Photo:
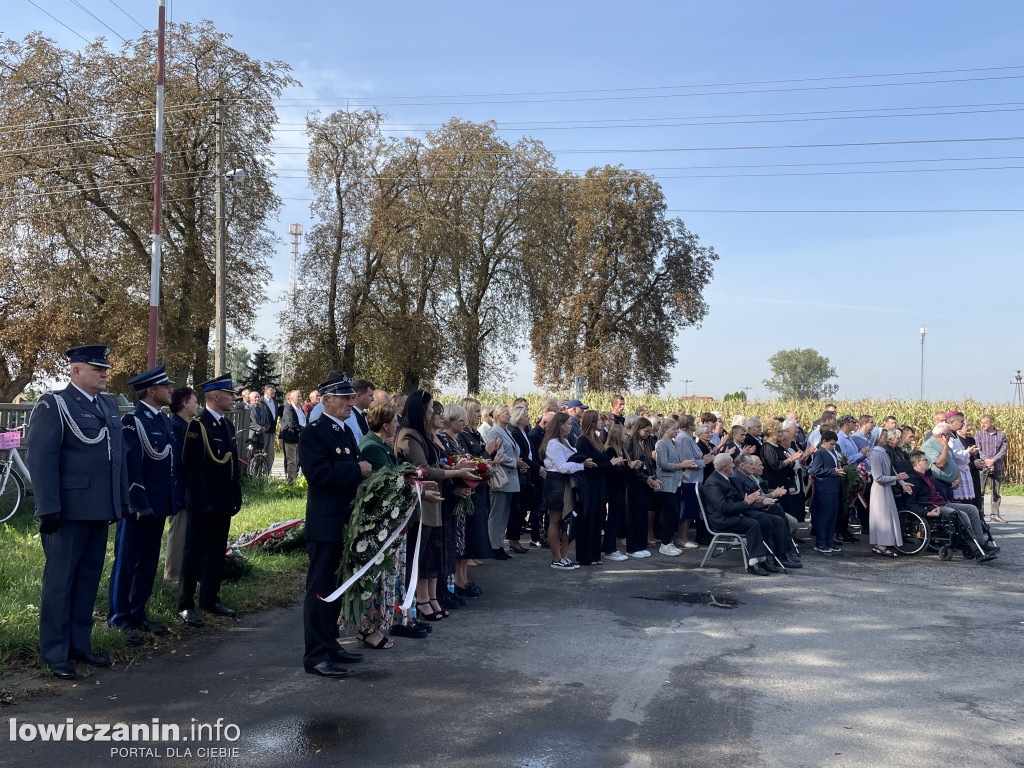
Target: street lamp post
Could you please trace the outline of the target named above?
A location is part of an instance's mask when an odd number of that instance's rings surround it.
[[[920,329],[921,357],[920,380],[920,401],[924,400],[923,394],[924,382],[924,358],[925,344],[926,328],[922,326]]]

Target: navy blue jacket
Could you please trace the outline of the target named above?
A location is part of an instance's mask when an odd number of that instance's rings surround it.
[[[325,413],[301,431],[299,437],[299,463],[308,484],[305,531],[308,541],[339,542],[344,541],[344,528],[350,517],[352,504],[362,477],[359,462],[361,458],[353,433],[346,427],[340,426]]]
[[[182,452],[182,468],[187,489],[187,506],[190,514],[202,514],[233,515],[240,511],[242,503],[241,483],[234,426],[226,416],[217,421],[208,409],[204,410],[187,425]]]
[[[179,510],[185,507],[187,488],[185,475],[182,469],[182,452],[185,435],[189,424],[179,414],[173,414],[170,418],[174,448],[175,476],[175,483]]]
[[[828,452],[820,448],[813,455],[808,472],[814,479],[815,489],[828,493],[838,494],[840,489],[840,477],[835,472],[836,464]],[[849,471],[857,471],[854,467]]]
[[[743,496],[755,492],[761,492],[762,490],[756,479],[746,475],[738,469],[735,469],[729,477],[729,480]],[[749,506],[747,512],[753,517],[760,515],[766,508],[762,502],[757,502]]]
[[[163,412],[155,413],[145,403],[139,403],[133,410],[122,417],[129,485],[129,505],[132,512],[141,512],[148,509],[156,516],[167,517],[176,513],[180,506],[175,478],[177,471],[172,426],[169,418]],[[155,459],[144,446],[139,434],[140,425],[152,451],[158,455],[167,450],[166,458]]]
[[[726,525],[734,523],[743,515],[754,516],[756,512],[753,507],[744,501],[744,494],[740,492],[730,479],[716,471],[711,474],[698,492],[702,492],[706,502],[705,509],[711,528],[717,530]]]
[[[70,383],[66,389],[42,395],[31,413],[28,432],[28,464],[35,495],[35,516],[55,514],[62,520],[91,521],[120,519],[123,505],[128,505],[128,483],[122,427],[116,401],[102,392],[92,402]],[[83,441],[97,438],[106,429],[105,436],[92,446]],[[57,399],[66,404],[67,414],[62,417]]]

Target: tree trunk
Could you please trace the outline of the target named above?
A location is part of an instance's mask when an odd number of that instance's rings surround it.
[[[0,403],[11,403],[15,397],[22,393],[31,381],[31,376],[16,376],[9,382],[0,386]]]
[[[403,392],[412,392],[419,389],[420,379],[419,374],[413,371],[405,370],[403,377]]]

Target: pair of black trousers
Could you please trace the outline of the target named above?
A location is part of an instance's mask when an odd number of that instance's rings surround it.
[[[660,502],[661,509],[660,526],[661,545],[671,545],[677,533],[680,514],[680,492],[659,492],[654,493]]]
[[[764,539],[762,535],[762,525],[758,520],[751,517],[737,517],[723,523],[714,524],[714,531],[720,533],[736,533],[742,535],[746,540],[748,556],[752,558],[762,558],[767,556],[767,551],[764,545]]]
[[[223,576],[224,562],[231,517],[226,515],[192,513],[189,518],[182,564],[177,605],[178,611],[195,609],[195,594],[197,582],[201,582],[199,606],[207,608],[219,602],[219,590]]]
[[[607,519],[605,524],[603,544],[603,553],[610,554],[617,551],[617,539],[624,537],[626,526],[626,483],[608,481],[607,486]]]
[[[785,556],[790,547],[791,541],[788,529],[788,523],[785,518],[769,512],[765,512],[755,518],[760,527],[760,533],[763,541],[767,542],[776,556],[781,559]]]
[[[626,525],[627,552],[636,552],[645,550],[647,546],[648,518],[648,512],[651,505],[651,489],[645,479],[630,478],[627,488]]]
[[[140,518],[133,516],[122,518],[117,525],[114,546],[114,558],[108,590],[109,622],[110,626],[139,626],[148,619],[144,608],[153,591],[165,520],[163,516],[150,515]]]
[[[303,609],[304,638],[305,644],[303,665],[306,671],[331,658],[332,652],[337,651],[338,621],[342,605],[342,597],[330,603],[319,598],[329,596],[338,586],[338,570],[344,549],[344,542],[306,541],[309,560]]]
[[[604,505],[594,509],[586,509],[576,520],[576,536],[575,540],[576,552],[576,558],[580,564],[593,564],[601,560],[602,544],[602,529],[604,525]]]

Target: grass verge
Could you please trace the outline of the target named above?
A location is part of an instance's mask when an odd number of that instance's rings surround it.
[[[44,558],[36,523],[29,505],[0,528],[0,668],[42,666],[38,645],[39,604]],[[244,556],[251,567],[243,577],[223,583],[220,594],[223,602],[243,614],[289,604],[300,598],[308,559],[303,549],[289,553],[271,554],[260,551],[245,551]],[[147,605],[149,619],[173,630],[161,639],[145,634],[143,647],[128,648],[120,632],[107,626],[108,584],[113,558],[113,529],[109,529],[107,556],[95,606],[92,639],[93,650],[115,659],[125,659],[143,652],[159,652],[171,649],[184,629],[175,612],[177,586],[163,582],[163,548],[153,595]],[[246,486],[243,490],[244,503],[241,512],[232,519],[231,540],[243,532],[266,529],[272,522],[305,517],[305,499],[280,482],[271,481],[261,486]],[[208,628],[229,621],[206,616]],[[190,633],[204,630],[188,629]]]

